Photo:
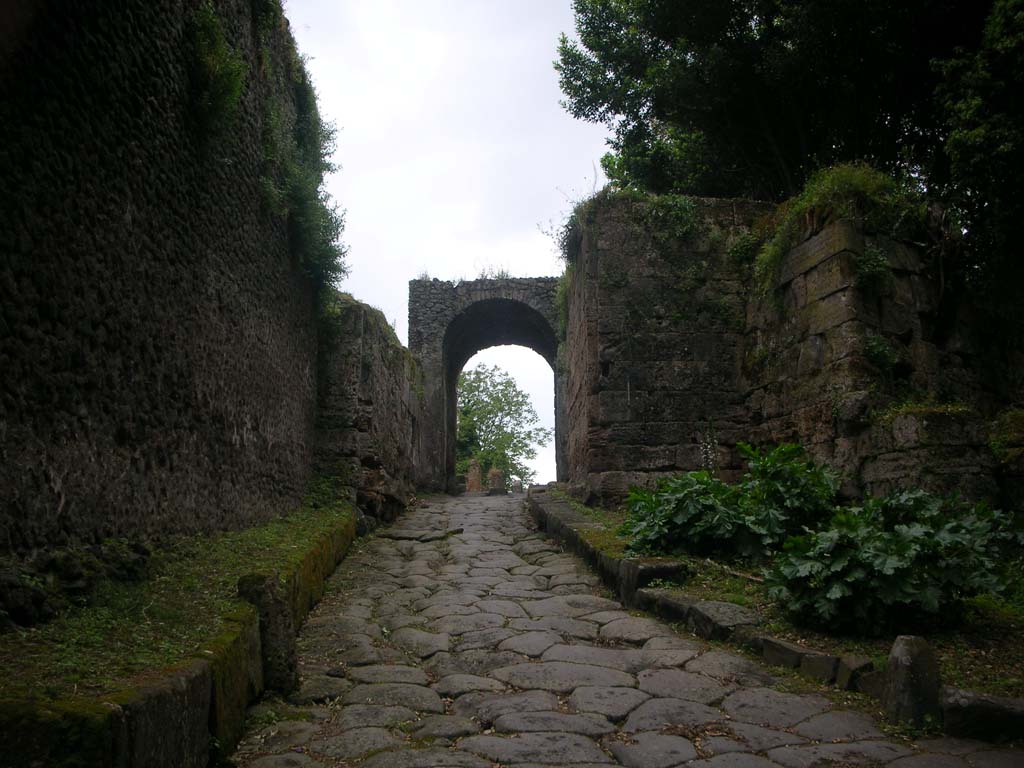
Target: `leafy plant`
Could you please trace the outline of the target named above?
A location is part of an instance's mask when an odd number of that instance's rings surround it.
[[[885,374],[890,374],[900,360],[899,355],[886,338],[877,334],[869,334],[865,340],[864,349],[865,355],[869,362]]]
[[[759,291],[765,295],[773,289],[784,256],[809,235],[819,231],[830,222],[845,219],[860,221],[866,230],[895,235],[906,234],[920,227],[925,220],[926,208],[919,192],[908,180],[897,179],[860,162],[852,162],[820,170],[811,175],[801,193],[779,205],[775,215],[771,234],[759,252],[755,264],[755,277]]]
[[[729,542],[746,531],[737,496],[737,489],[721,481],[704,469],[660,480],[654,490],[632,489],[627,499],[628,516],[619,532],[630,537],[629,551],[636,553],[677,553],[682,551],[705,552],[720,548],[723,542]]]
[[[811,461],[802,447],[792,444],[783,444],[769,450],[761,450],[740,442],[738,449],[747,462],[749,470],[740,483],[740,495],[748,527],[759,536],[763,547],[773,549],[790,534],[799,532],[803,527],[817,524],[831,515],[838,487],[836,474],[829,468],[818,465]]]
[[[197,10],[192,20],[191,31],[194,47],[192,73],[194,110],[204,138],[221,132],[231,125],[236,117],[245,81],[246,64],[240,53],[236,51],[228,44],[221,21],[211,1],[207,0]]]
[[[699,553],[718,551],[747,556],[762,555],[776,546],[787,536],[830,515],[838,484],[831,470],[814,464],[799,446],[787,444],[764,451],[741,443],[739,449],[748,462],[749,470],[737,485],[727,485],[707,471],[690,472],[660,481],[652,492],[633,488],[627,500],[629,515],[621,531],[633,538],[631,549],[638,552]]]
[[[893,281],[890,263],[885,251],[876,245],[868,242],[862,254],[857,254],[854,258],[854,267],[856,274],[856,284],[865,290],[877,293],[887,288]]]
[[[790,538],[768,574],[771,595],[802,620],[837,628],[881,630],[923,616],[936,616],[956,606],[965,597],[1000,590],[996,574],[1000,543],[1004,536],[1005,516],[980,505],[972,507],[954,499],[944,499],[920,490],[899,492],[880,499],[867,499],[861,507],[838,510],[823,529]]]

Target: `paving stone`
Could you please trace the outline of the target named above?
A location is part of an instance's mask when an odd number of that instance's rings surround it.
[[[496,719],[493,726],[496,731],[509,733],[542,731],[547,732],[561,732],[576,733],[592,737],[596,737],[615,732],[615,727],[606,718],[595,715],[568,714],[561,712],[515,712],[503,715]]]
[[[676,635],[667,635],[665,636],[653,637],[642,646],[646,650],[687,650],[698,652],[704,650],[706,646],[704,644],[683,638]]]
[[[658,698],[675,698],[709,704],[720,700],[734,689],[706,676],[674,669],[643,670],[637,677],[639,689]]]
[[[273,724],[264,728],[251,739],[260,745],[261,751],[270,751],[289,748],[310,741],[321,727],[319,724],[294,720],[285,720]]]
[[[756,688],[739,691],[728,696],[722,703],[722,708],[736,720],[774,727],[787,728],[829,709],[829,701],[823,697],[815,695],[802,695],[785,693],[763,688]]]
[[[576,711],[600,714],[614,721],[619,721],[626,717],[631,711],[650,698],[648,694],[633,688],[617,687],[581,686],[576,689],[567,701]]]
[[[521,734],[516,739],[485,735],[468,737],[460,741],[459,747],[502,764],[513,764],[525,762],[542,762],[546,764],[573,764],[581,762],[610,763],[610,759],[593,740],[579,734],[538,732]]]
[[[301,705],[313,704],[333,699],[343,695],[353,686],[350,681],[325,675],[316,675],[302,681],[299,690],[290,695],[288,699],[292,704]]]
[[[899,758],[911,755],[912,751],[908,747],[890,742],[876,741],[866,741],[840,744],[816,744],[800,746],[787,746],[769,750],[766,757],[786,768],[816,768],[823,764],[835,763],[873,766],[879,763],[889,763]]]
[[[636,680],[632,675],[608,668],[591,665],[562,662],[531,662],[496,669],[489,674],[493,677],[521,689],[536,689],[567,693],[580,686],[632,687],[636,685]]]
[[[459,715],[476,717],[480,722],[489,724],[502,715],[512,712],[556,711],[559,705],[557,697],[547,691],[528,691],[519,693],[498,695],[481,693],[470,693],[456,699],[453,705],[454,712]]]
[[[426,622],[426,618],[421,614],[409,614],[400,613],[389,616],[383,617],[380,620],[381,625],[386,628],[389,632],[393,632],[399,629],[410,626],[420,625]]]
[[[426,685],[428,681],[427,675],[420,668],[401,665],[368,665],[354,668],[348,671],[348,677],[358,683],[404,683],[418,685]]]
[[[591,621],[602,625],[619,619],[632,618],[631,614],[623,610],[607,610],[591,614],[587,614],[580,617],[582,620]]]
[[[458,603],[438,603],[423,609],[420,613],[423,618],[434,620],[450,616],[464,616],[479,613],[480,609],[474,604],[466,605]]]
[[[900,758],[888,764],[890,768],[971,768],[963,758],[951,755],[931,754],[924,754]]]
[[[506,621],[506,617],[496,614],[482,612],[464,616],[450,616],[435,620],[429,627],[434,631],[450,635],[460,635],[470,631],[503,626]]]
[[[374,727],[350,729],[340,735],[312,742],[309,747],[312,752],[322,754],[341,759],[352,759],[361,757],[369,753],[396,747],[402,744],[403,740],[394,735],[391,731],[384,728]]]
[[[563,617],[550,616],[536,619],[514,619],[509,622],[508,626],[513,629],[523,631],[541,631],[548,630],[585,640],[593,640],[597,638],[598,626],[594,623]]]
[[[307,755],[299,754],[287,754],[283,755],[273,755],[260,758],[249,764],[251,768],[323,768],[323,763],[314,760]]]
[[[602,626],[599,631],[599,637],[609,640],[641,644],[654,637],[673,634],[671,630],[661,623],[653,619],[638,617],[632,617],[613,621]]]
[[[394,727],[406,722],[415,720],[417,716],[414,711],[404,706],[394,706],[355,704],[344,707],[334,720],[335,725],[342,730],[369,727]]]
[[[627,768],[671,768],[697,757],[697,753],[690,741],[682,737],[651,732],[637,733],[630,741],[607,740],[606,746],[621,764]]]
[[[605,610],[616,610],[621,609],[621,604],[611,600],[591,595],[571,595],[552,597],[542,600],[523,602],[523,607],[529,615],[536,618],[548,617],[573,618]]]
[[[418,711],[429,712],[444,712],[444,706],[438,694],[434,691],[423,686],[400,684],[361,684],[356,686],[346,694],[343,700],[345,704],[377,704],[391,706],[407,706]]]
[[[440,694],[447,697],[456,697],[466,693],[477,691],[490,692],[500,692],[506,687],[496,680],[485,677],[463,674],[454,674],[442,678],[432,687]]]
[[[630,732],[659,730],[668,726],[684,726],[690,728],[699,728],[708,724],[724,721],[726,716],[720,711],[700,703],[670,698],[650,699],[641,704],[629,714],[622,728],[623,732]]]
[[[725,681],[738,683],[745,686],[768,685],[774,683],[774,678],[759,665],[743,657],[725,652],[715,651],[710,651],[699,656],[685,665],[686,671],[697,672]]]
[[[451,653],[438,653],[428,661],[428,669],[439,678],[454,674],[469,674],[483,676],[488,675],[491,671],[500,667],[509,666],[523,661],[523,657],[518,654],[506,651],[492,651],[485,649],[478,649]]]
[[[469,718],[465,717],[442,715],[433,715],[422,720],[412,733],[413,737],[418,739],[431,738],[444,738],[453,739],[477,733],[481,731],[481,726]]]
[[[441,748],[427,748],[385,752],[368,758],[361,764],[361,768],[493,768],[492,763],[479,757],[464,752]]]
[[[457,650],[461,651],[492,648],[497,646],[503,641],[519,634],[514,630],[502,627],[495,627],[467,632],[458,637],[456,644]]]
[[[777,764],[763,757],[742,753],[730,753],[717,755],[706,759],[697,760],[687,763],[688,768],[778,768]]]
[[[744,742],[751,751],[758,752],[763,752],[776,747],[806,743],[806,738],[783,730],[767,728],[762,726],[734,721],[728,723],[727,729]]]
[[[793,729],[796,733],[813,740],[830,742],[882,738],[884,734],[876,727],[872,718],[862,713],[841,710],[827,712],[812,717],[796,725]]]
[[[987,749],[967,756],[967,762],[974,768],[1020,768],[1024,763],[1019,750],[1012,751],[1008,750],[997,750]]]
[[[644,648],[640,652],[641,668],[657,668],[682,667],[697,656],[698,652],[694,650],[672,649],[657,650]]]
[[[499,650],[510,651],[532,657],[540,656],[551,647],[561,642],[561,636],[549,631],[537,631],[533,632],[526,632],[503,641],[497,646]]]
[[[476,605],[482,612],[500,615],[509,618],[527,618],[526,611],[516,602],[509,600],[501,600],[491,599],[489,600],[481,600]]]
[[[971,753],[991,749],[990,745],[976,740],[951,737],[932,737],[918,740],[914,746],[924,751],[931,752],[958,755],[965,755]]]
[[[394,643],[403,647],[421,658],[427,658],[439,652],[448,650],[450,643],[450,636],[445,633],[433,633],[418,629],[407,627],[398,630],[392,634],[391,639]]]
[[[543,661],[561,661],[607,667],[624,671],[634,671],[643,666],[643,653],[638,649],[622,649],[581,645],[566,645],[558,644],[547,649],[541,657]]]

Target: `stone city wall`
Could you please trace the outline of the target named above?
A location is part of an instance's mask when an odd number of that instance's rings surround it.
[[[316,401],[316,307],[314,287],[290,251],[286,221],[266,213],[260,190],[267,99],[279,101],[283,123],[295,122],[291,85],[283,75],[293,63],[294,47],[285,21],[262,33],[248,0],[215,3],[225,37],[244,63],[244,84],[231,127],[211,134],[197,120],[193,21],[199,2],[20,3],[13,23],[0,32],[0,415],[0,552],[119,536],[134,538],[248,525],[269,518],[298,501],[310,474]]]

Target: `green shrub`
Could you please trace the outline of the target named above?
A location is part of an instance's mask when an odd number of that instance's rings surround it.
[[[194,49],[192,70],[194,111],[203,137],[207,138],[228,128],[235,121],[245,80],[246,64],[240,53],[231,48],[226,39],[222,24],[211,2],[207,1],[199,6],[192,20],[191,29]]]
[[[802,448],[788,444],[762,451],[740,443],[740,451],[747,458],[749,470],[737,485],[729,486],[706,471],[692,472],[661,480],[653,491],[633,489],[627,500],[629,515],[620,532],[632,538],[630,549],[635,552],[704,553],[715,551],[756,557],[769,551],[787,536],[800,531],[803,526],[827,518],[831,511],[837,487],[836,478],[832,472],[811,462]]]
[[[867,360],[880,371],[887,375],[892,372],[896,365],[901,361],[898,353],[884,336],[876,334],[869,334],[865,340],[864,349]]]
[[[762,546],[769,549],[775,548],[789,535],[829,518],[833,510],[838,486],[837,477],[832,470],[811,461],[802,447],[791,444],[783,444],[769,450],[760,450],[742,442],[737,448],[747,461],[749,471],[740,482],[740,495],[748,527],[760,537]]]
[[[926,616],[937,616],[955,607],[965,597],[999,590],[997,571],[1000,543],[1005,537],[1005,516],[980,505],[973,507],[921,491],[903,491],[881,499],[869,499],[860,507],[838,510],[827,524],[819,530],[790,538],[768,574],[770,594],[800,619],[832,628],[879,631]]]
[[[737,489],[717,479],[707,471],[703,470],[661,479],[653,491],[632,488],[627,500],[628,515],[619,532],[630,537],[629,551],[633,553],[677,553],[683,551],[706,552],[721,548],[723,542],[730,542],[746,532],[737,498]]]
[[[808,180],[802,192],[779,206],[775,215],[771,234],[759,252],[755,265],[755,278],[760,293],[767,295],[775,285],[783,257],[807,236],[818,232],[828,223],[843,219],[852,219],[861,223],[865,230],[896,236],[905,236],[919,229],[925,220],[926,209],[919,192],[907,181],[898,180],[863,163],[846,163],[815,172]]]
[[[885,290],[892,284],[893,280],[890,262],[884,250],[870,243],[865,246],[864,252],[854,257],[855,280],[857,285],[863,289],[877,294]]]

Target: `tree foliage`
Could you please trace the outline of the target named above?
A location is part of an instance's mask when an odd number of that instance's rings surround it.
[[[534,475],[527,463],[536,457],[536,447],[548,444],[552,435],[551,430],[538,426],[540,420],[527,395],[507,372],[496,366],[490,367],[482,364],[460,374],[457,392],[458,405],[457,416],[456,456],[458,471],[465,472],[471,459],[479,460],[484,476],[492,468],[501,469],[506,478],[532,482]]]
[[[1024,165],[1024,0],[664,0],[573,0],[578,41],[562,36],[555,65],[568,109],[575,117],[610,126],[612,149],[601,162],[613,186],[649,191],[780,200],[797,195],[815,170],[843,163],[863,163],[909,180],[945,205],[948,224],[965,232],[963,257],[946,268],[991,292],[1014,283],[1022,268],[1010,238],[1024,211],[1014,169]]]

